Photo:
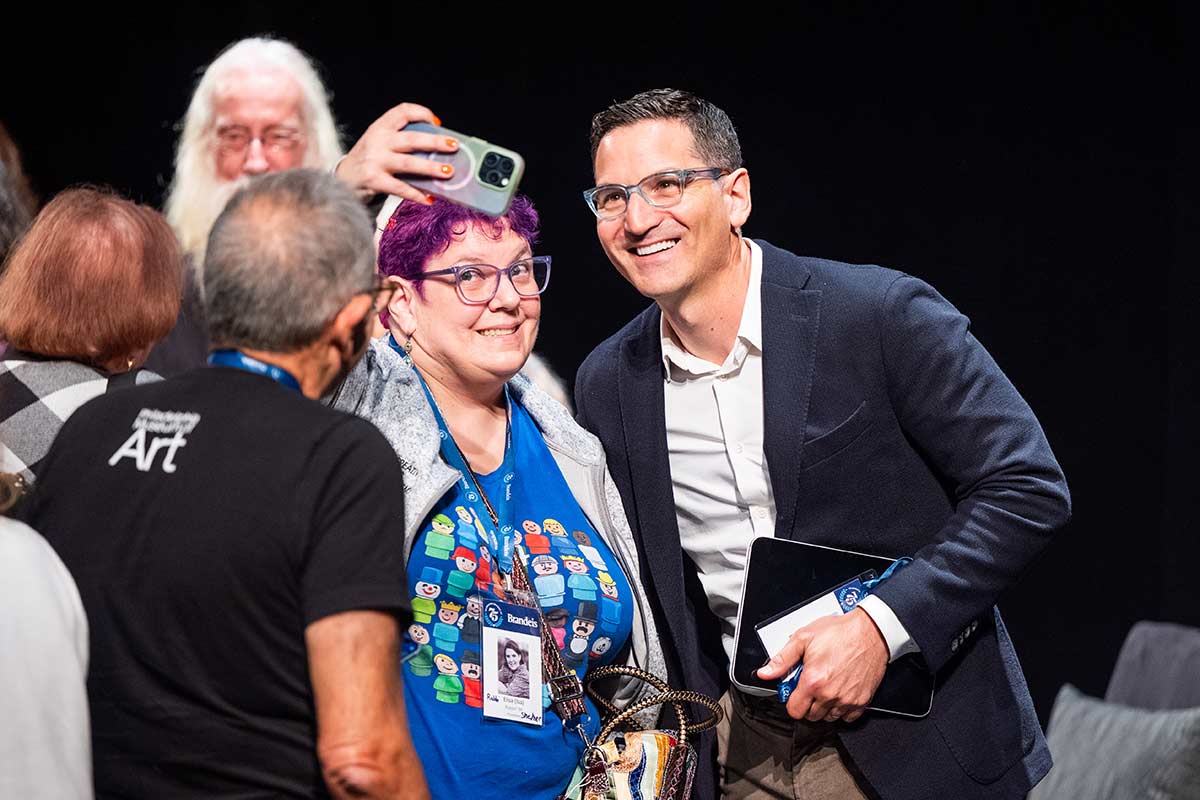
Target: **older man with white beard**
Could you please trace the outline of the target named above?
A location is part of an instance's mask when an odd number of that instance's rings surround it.
[[[443,137],[401,130],[412,121],[439,122],[430,109],[410,102],[395,106],[373,123],[345,157],[323,83],[314,65],[304,53],[286,41],[257,37],[240,40],[225,48],[200,76],[184,119],[165,211],[194,269],[201,265],[210,229],[229,199],[255,175],[298,167],[332,169],[365,200],[385,193],[424,203],[427,195],[395,177],[399,174],[445,177],[431,160],[411,153],[422,151],[453,151],[457,146]],[[170,334],[153,350],[145,366],[161,375],[171,375],[204,363],[209,347],[195,276],[191,269],[179,321]]]
[[[298,167],[335,169],[337,177],[354,188],[365,203],[386,194],[393,201],[383,206],[385,223],[397,199],[428,203],[426,194],[401,180],[396,175],[451,177],[440,171],[441,164],[412,152],[454,151],[458,144],[441,136],[401,130],[412,121],[441,122],[427,106],[404,102],[388,110],[372,124],[344,157],[325,87],[311,59],[293,45],[280,39],[253,37],[237,41],[225,48],[201,75],[185,114],[165,211],[193,268],[189,269],[179,320],[171,333],[154,348],[144,366],[165,377],[204,364],[209,346],[194,268],[201,266],[210,229],[229,199],[255,175]],[[569,393],[558,373],[534,352],[526,363],[525,374],[567,408],[572,407]],[[377,325],[374,335],[387,332]]]

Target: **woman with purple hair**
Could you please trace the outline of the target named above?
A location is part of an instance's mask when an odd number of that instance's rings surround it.
[[[588,737],[598,732],[599,715],[589,699],[583,715],[567,719],[581,709],[550,703],[543,666],[531,663],[529,700],[519,700],[500,692],[502,669],[487,629],[506,626],[512,618],[534,620],[549,612],[569,618],[580,653],[592,653],[591,640],[610,638],[612,647],[580,661],[569,652],[561,663],[582,679],[591,665],[626,662],[665,676],[663,656],[639,573],[636,549],[599,441],[576,424],[570,413],[520,373],[536,340],[543,293],[549,284],[551,257],[537,253],[538,215],[527,197],[517,196],[504,216],[495,218],[450,202],[400,203],[389,219],[379,241],[379,270],[396,289],[382,318],[389,334],[375,340],[335,395],[334,404],[373,421],[390,441],[405,471],[405,544],[411,596],[423,613],[408,630],[433,643],[435,670],[403,668],[408,723],[433,797],[464,798],[492,793],[498,785],[506,796],[550,800],[564,792],[583,755],[583,738],[565,730],[564,723],[579,723]],[[614,602],[598,606],[575,577],[599,567],[582,558],[573,540],[558,531],[585,531],[607,568],[605,582],[615,585]],[[562,654],[562,647],[544,624],[529,654]],[[638,700],[644,684],[617,684],[614,701],[622,705]],[[464,625],[475,609],[483,609],[483,642]],[[463,689],[481,681],[483,701]],[[543,529],[557,542],[547,548]]]

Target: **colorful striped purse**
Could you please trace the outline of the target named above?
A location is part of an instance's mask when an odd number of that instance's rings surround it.
[[[590,747],[561,800],[689,800],[697,762],[696,752],[686,739],[690,735],[715,726],[722,718],[723,712],[716,700],[697,692],[672,690],[658,677],[634,667],[614,665],[595,669],[587,675],[587,692],[606,715],[605,724]],[[636,677],[654,686],[659,693],[619,710],[594,688],[595,682],[617,675]],[[617,730],[638,713],[655,705],[672,704],[680,725],[679,730]],[[699,723],[691,723],[684,704],[702,705],[713,713]]]

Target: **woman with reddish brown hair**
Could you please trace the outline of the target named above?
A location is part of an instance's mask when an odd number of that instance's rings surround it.
[[[178,314],[182,282],[181,254],[173,232],[160,213],[102,189],[73,188],[60,193],[43,208],[12,252],[0,281],[0,336],[9,346],[0,363],[0,472],[16,473],[31,483],[59,427],[78,406],[112,387],[158,379],[156,374],[139,369],[152,346],[170,330]]]

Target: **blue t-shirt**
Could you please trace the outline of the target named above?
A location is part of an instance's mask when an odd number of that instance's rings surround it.
[[[579,736],[566,732],[547,700],[542,726],[483,718],[481,598],[495,598],[492,563],[480,525],[491,525],[490,518],[472,511],[470,478],[464,478],[434,509],[413,547],[407,566],[414,618],[407,636],[418,645],[418,653],[404,664],[403,675],[409,726],[433,798],[473,800],[498,790],[506,797],[553,800],[565,789],[583,752]],[[583,677],[591,664],[606,664],[624,647],[633,626],[632,590],[619,562],[580,509],[534,422],[518,403],[511,402],[511,473],[503,468],[477,479],[490,501],[511,503],[515,533],[528,555],[527,573],[567,666]],[[599,713],[589,699],[589,736],[599,731]]]

